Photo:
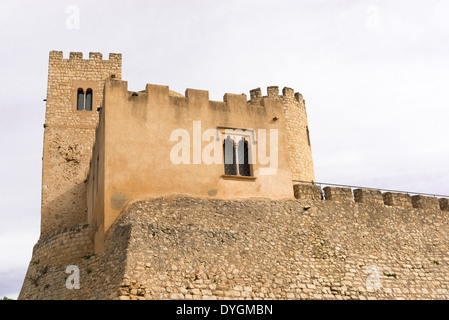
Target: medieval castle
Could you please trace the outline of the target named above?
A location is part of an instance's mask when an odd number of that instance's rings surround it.
[[[35,247],[19,299],[368,299],[449,299],[449,274],[448,199],[375,190],[327,187],[323,189],[314,183],[315,179],[305,104],[302,95],[289,88],[268,87],[266,97],[260,89],[251,90],[249,94],[225,94],[222,101],[210,101],[208,91],[187,89],[184,95],[170,90],[167,86],[147,84],[144,91],[132,92],[122,79],[122,54],[110,54],[107,61],[98,53],[90,53],[88,60],[80,53],[70,53],[69,59],[64,59],[61,51],[51,51],[49,61],[42,173],[41,235]],[[67,284],[71,266],[78,270],[78,287]]]

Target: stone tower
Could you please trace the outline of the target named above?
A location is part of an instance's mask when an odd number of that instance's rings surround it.
[[[288,142],[291,168],[292,172],[292,179],[294,180],[311,182],[315,181],[312,153],[307,116],[305,101],[300,93],[294,93],[293,89],[289,88],[284,88],[282,97],[286,120],[286,127],[288,138]]]
[[[89,53],[89,59],[83,59],[82,53],[71,52],[68,60],[64,59],[62,51],[51,51],[49,59],[48,82],[47,91],[43,156],[42,191],[41,226],[41,238],[65,228],[74,226],[85,221],[86,201],[86,178],[98,121],[98,108],[102,105],[104,83],[107,78],[121,79],[121,69],[122,59],[121,54],[109,54],[109,60],[103,60],[101,53]]]
[[[295,93],[293,89],[286,87],[283,88],[281,96],[279,93],[279,87],[275,86],[267,87],[267,97],[282,102],[284,108],[289,157],[293,180],[311,182],[315,182],[312,153],[305,103],[303,96],[299,93]],[[251,102],[258,103],[262,98],[261,88],[251,90]]]

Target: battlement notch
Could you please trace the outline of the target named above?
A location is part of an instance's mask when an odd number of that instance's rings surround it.
[[[64,59],[63,55],[63,51],[50,51],[49,56],[50,60],[56,61],[58,60],[63,61],[61,60],[70,61],[107,61],[120,62],[121,64],[122,58],[122,54],[120,53],[109,53],[109,60],[104,60],[103,58],[103,54],[98,52],[89,52],[89,58],[84,60],[84,56],[82,52],[69,52],[69,57],[68,59]]]

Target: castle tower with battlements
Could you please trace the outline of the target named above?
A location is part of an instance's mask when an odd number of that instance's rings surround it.
[[[177,194],[218,199],[249,198],[293,198],[292,180],[313,181],[314,177],[310,140],[304,101],[302,95],[289,88],[284,88],[280,96],[278,87],[269,87],[264,97],[260,88],[251,91],[249,99],[243,94],[225,94],[223,101],[210,101],[208,91],[187,89],[184,95],[170,91],[167,86],[149,85],[141,92],[129,92],[125,81],[121,81],[121,54],[110,54],[109,59],[104,61],[100,53],[90,53],[89,58],[84,60],[81,53],[70,53],[69,59],[63,59],[62,52],[52,51],[50,56],[44,143],[41,232],[43,237],[63,229],[85,223],[95,226],[98,251],[102,249],[103,236],[126,205],[137,199]],[[252,162],[246,167],[239,164],[232,173],[231,165],[224,166],[223,138],[231,130],[235,162]],[[186,145],[180,152],[189,158],[178,163],[173,151],[178,140]],[[176,136],[177,132],[187,133],[187,138]],[[243,144],[239,147],[238,137],[242,138]]]
[[[98,123],[98,110],[103,100],[103,92],[105,80],[109,78],[121,79],[122,54],[109,54],[109,60],[103,60],[101,53],[90,53],[88,60],[83,58],[83,53],[71,52],[68,60],[63,58],[63,53],[59,51],[52,51],[49,58],[48,81],[46,104],[42,175],[41,238],[67,227],[71,227],[84,222],[86,218],[86,180],[95,134],[95,130]]]

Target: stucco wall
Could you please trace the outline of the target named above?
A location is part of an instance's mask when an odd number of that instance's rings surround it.
[[[127,81],[107,80],[105,87],[105,101],[102,111],[104,115],[104,128],[99,128],[95,149],[104,144],[105,153],[104,164],[104,233],[108,230],[124,207],[133,200],[161,196],[180,195],[221,199],[265,198],[282,199],[293,199],[292,180],[284,108],[281,100],[263,97],[258,104],[248,103],[246,95],[225,94],[223,102],[210,101],[207,91],[187,89],[185,97],[171,95],[167,86],[147,85],[146,90],[137,93],[128,91]],[[215,136],[216,132],[227,128],[249,130],[254,130],[254,144],[249,145],[255,156],[252,166],[252,177],[234,177],[224,176],[222,136]],[[181,142],[181,138],[173,135],[179,129],[187,133],[187,163],[176,164],[172,158],[174,148]],[[218,162],[209,164],[205,162],[204,154],[207,147],[213,143],[217,143]],[[259,149],[265,143],[267,147],[265,154],[270,156],[273,161],[267,164],[263,163],[259,155]],[[103,214],[93,205],[88,210],[88,216],[99,216]],[[212,130],[213,138],[202,139],[207,130]],[[262,171],[267,169],[273,165],[273,173],[263,174]],[[259,133],[260,128],[266,131],[266,140]],[[101,251],[101,244],[96,241],[96,248]],[[216,155],[215,151],[206,153]],[[198,158],[195,150],[199,150]],[[93,181],[89,177],[89,185]]]

